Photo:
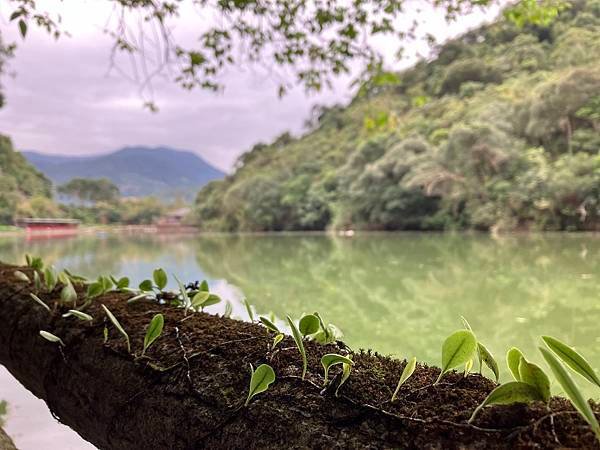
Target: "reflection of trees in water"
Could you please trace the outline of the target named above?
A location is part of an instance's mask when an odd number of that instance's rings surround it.
[[[95,234],[37,240],[13,239],[0,240],[0,259],[7,262],[22,263],[26,253],[42,256],[46,262],[62,267],[66,267],[74,271],[91,276],[99,274],[128,274],[127,263],[134,260],[156,261],[167,252],[171,258],[176,258],[183,253],[188,252],[186,243],[176,236],[158,235]]]
[[[510,236],[494,240],[487,236],[405,234],[357,236],[348,239],[319,236],[220,236],[199,238],[197,260],[211,278],[224,278],[237,285],[260,311],[272,310],[279,316],[317,309],[342,328],[352,343],[402,355],[417,354],[421,359],[437,361],[442,338],[460,325],[459,315],[466,315],[481,337],[497,354],[502,353],[511,345],[519,345],[530,354],[535,354],[539,334],[552,334],[574,343],[600,365],[600,352],[596,349],[598,336],[600,263],[597,257],[600,250],[600,240],[586,235]]]

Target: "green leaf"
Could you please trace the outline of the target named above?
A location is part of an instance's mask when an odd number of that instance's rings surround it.
[[[441,379],[443,375],[453,368],[466,364],[473,356],[477,348],[477,341],[475,336],[471,330],[459,330],[450,335],[444,342],[442,348],[442,369],[438,378],[435,383],[437,384]]]
[[[44,279],[46,287],[47,292],[52,292],[55,288],[58,281],[57,273],[54,267],[53,266],[49,266],[44,269]]]
[[[218,295],[214,294],[211,293],[208,298],[204,303],[202,306],[203,308],[217,304],[221,302],[221,298]]]
[[[154,282],[158,289],[162,291],[166,287],[168,280],[166,272],[161,268],[159,268],[154,270],[153,275]]]
[[[195,308],[199,308],[203,306],[204,302],[207,301],[210,296],[210,293],[206,291],[200,291],[194,295],[191,302],[191,306]]]
[[[29,277],[24,273],[24,272],[16,270],[18,271],[14,271],[13,274],[19,281],[21,281],[29,283],[30,281]]]
[[[496,384],[499,379],[499,368],[497,363],[490,351],[482,344],[478,342],[478,354],[480,358],[480,363],[482,362],[494,373]]]
[[[25,11],[21,9],[14,11],[11,15],[9,19],[11,21],[12,21],[24,14]]]
[[[545,403],[549,402],[550,397],[550,380],[543,370],[538,366],[532,363],[529,363],[525,358],[521,358],[519,366],[519,372],[520,380],[535,387]]]
[[[147,329],[144,341],[142,356],[144,355],[146,351],[162,333],[164,325],[164,316],[159,313],[154,316],[151,321]]]
[[[103,292],[103,287],[101,283],[97,281],[88,285],[86,296],[89,300],[90,299],[100,296]]]
[[[527,403],[529,402],[543,399],[537,389],[533,385],[518,381],[512,381],[499,386],[493,390],[483,402],[483,403],[476,408],[468,422],[472,423],[476,416],[483,407],[493,405],[504,405],[516,403]]]
[[[63,303],[73,303],[73,305],[76,305],[77,298],[77,294],[71,282],[70,281],[62,288],[60,296]]]
[[[51,311],[49,306],[40,299],[39,297],[32,293],[30,293],[30,297],[35,301],[41,306],[45,308],[46,310],[50,312]]]
[[[181,297],[183,304],[185,308],[185,313],[186,315],[188,311],[191,306],[191,301],[189,297],[186,289],[184,285],[179,279],[177,276],[173,275],[179,287]]]
[[[63,341],[60,338],[53,334],[49,332],[42,330],[39,332],[40,336],[49,341],[55,343],[59,343],[60,345],[64,347],[65,345]]]
[[[139,289],[142,291],[147,292],[152,291],[153,285],[152,281],[148,279],[146,279],[139,284]]]
[[[394,392],[391,399],[392,403],[396,400],[399,390],[404,383],[411,377],[415,370],[416,366],[416,357],[412,357],[407,363],[404,368],[401,375],[400,379]]]
[[[284,336],[284,334],[280,333],[276,335],[273,341],[272,348],[273,349],[283,340]]]
[[[233,309],[231,303],[228,301],[226,301],[225,306],[225,310],[223,316],[223,317],[228,318],[230,318],[233,311]]]
[[[248,301],[247,299],[243,299],[243,303],[245,307],[251,322],[254,322],[254,313],[252,307]]]
[[[299,351],[301,355],[303,364],[302,374],[302,378],[304,380],[307,369],[307,358],[305,348],[304,348],[302,335],[293,321],[288,315],[287,317],[287,321],[292,331],[292,335]]]
[[[272,384],[275,380],[275,373],[272,367],[266,364],[261,364],[257,369],[252,371],[248,396],[244,405],[247,406],[252,398],[256,395],[263,392],[267,390],[270,384]]]
[[[307,314],[300,319],[299,326],[299,330],[303,336],[307,336],[315,333],[319,330],[320,326],[320,322],[318,317],[312,314]]]
[[[524,357],[521,351],[517,347],[513,347],[508,350],[506,357],[507,365],[515,380],[517,381],[521,381],[519,370],[519,365],[522,357],[523,359]]]
[[[130,283],[130,279],[127,277],[123,277],[114,283],[116,287],[118,290],[122,290],[129,287]]]
[[[202,291],[208,292],[209,290],[209,286],[207,281],[205,280],[204,279],[200,285],[199,290]]]
[[[22,19],[20,19],[18,23],[19,28],[22,38],[26,38],[25,37],[27,33],[27,23]]]
[[[551,370],[567,396],[575,407],[592,428],[598,439],[600,442],[600,426],[589,404],[583,396],[581,392],[571,378],[566,370],[554,355],[544,348],[540,347],[540,351],[549,366]]]
[[[324,384],[327,384],[328,380],[328,373],[331,366],[339,364],[346,364],[353,365],[354,363],[350,358],[337,354],[324,354],[321,359],[321,363],[324,369]]]
[[[63,319],[68,317],[73,316],[83,321],[93,321],[93,317],[90,315],[82,312],[78,310],[71,309],[66,313],[62,315]]]
[[[102,288],[102,293],[103,293],[109,292],[113,285],[112,280],[108,277],[104,276],[100,276],[97,281],[101,284]]]
[[[352,364],[343,363],[342,366],[342,376],[339,384],[336,389],[335,394],[336,397],[338,397],[339,390],[342,385],[346,382],[349,377],[351,372]]]
[[[42,287],[42,283],[38,272],[36,269],[33,274],[34,276],[34,288],[37,292],[41,291]]]
[[[280,331],[275,324],[273,324],[270,320],[263,316],[260,316],[259,319],[262,324],[268,329],[276,333],[280,333]]]
[[[103,304],[101,305],[109,319],[117,329],[122,335],[126,341],[127,345],[128,352],[131,353],[130,342],[128,334],[126,332],[117,319],[107,307]]]
[[[571,347],[555,338],[548,336],[542,336],[542,338],[545,343],[566,365],[592,383],[600,387],[600,379],[594,370],[584,357],[577,352]]]

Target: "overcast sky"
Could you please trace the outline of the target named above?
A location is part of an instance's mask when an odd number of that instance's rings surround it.
[[[226,91],[217,94],[199,91],[184,91],[174,84],[160,80],[154,83],[156,101],[161,110],[156,115],[144,109],[136,85],[117,73],[108,73],[111,40],[101,31],[111,13],[107,0],[38,0],[39,5],[62,15],[64,28],[73,35],[56,41],[32,26],[26,40],[22,41],[17,34],[15,24],[7,21],[10,9],[0,7],[0,24],[5,40],[18,42],[18,50],[9,67],[14,76],[5,76],[2,81],[7,99],[6,107],[0,110],[0,133],[9,135],[18,149],[72,155],[106,153],[128,145],[167,146],[194,151],[219,168],[229,171],[238,155],[259,141],[268,141],[287,129],[299,134],[312,105],[318,103],[348,102],[351,94],[347,80],[337,80],[334,90],[307,97],[302,89],[296,89],[282,99],[277,97],[275,81],[251,69],[229,69],[225,79]],[[433,33],[440,40],[459,33],[493,17],[498,11],[494,9],[485,13],[477,12],[450,25],[446,24],[440,11],[425,13],[426,24],[420,31]],[[174,24],[178,40],[191,41],[198,34],[198,22],[207,19],[196,14],[183,14]],[[392,54],[397,48],[397,42],[390,38],[378,40],[377,44],[385,53]],[[412,43],[409,54],[426,53],[426,44]],[[408,65],[408,60],[395,65]]]

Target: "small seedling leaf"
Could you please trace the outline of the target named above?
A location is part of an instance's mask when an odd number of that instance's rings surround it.
[[[77,294],[71,282],[70,281],[62,288],[60,296],[63,303],[73,303],[73,305],[75,305],[77,300]]]
[[[30,293],[30,297],[37,303],[41,306],[45,308],[46,310],[50,312],[51,311],[49,306],[40,299],[39,297],[32,293]]]
[[[342,376],[339,384],[336,389],[335,394],[336,397],[338,397],[339,390],[344,383],[346,382],[350,375],[352,366],[351,364],[343,363],[342,366]]]
[[[62,315],[63,319],[68,317],[73,316],[83,321],[93,321],[93,317],[90,315],[82,312],[78,310],[71,309],[66,313]]]
[[[478,342],[478,354],[481,360],[480,363],[482,362],[494,373],[496,384],[499,379],[499,368],[497,363],[495,359],[489,350],[482,344]]]
[[[230,318],[233,311],[233,308],[230,302],[228,301],[226,301],[225,306],[225,310],[223,316],[223,317],[228,318]]]
[[[204,306],[204,302],[207,301],[210,296],[210,293],[206,291],[198,291],[200,292],[196,293],[192,299],[191,306],[195,308],[199,308]]]
[[[272,348],[273,349],[283,340],[284,336],[284,334],[280,333],[276,335],[273,341]]]
[[[346,364],[353,365],[354,363],[350,358],[337,354],[324,354],[321,359],[321,363],[324,369],[324,384],[327,384],[328,380],[328,373],[331,366],[339,364]]]
[[[513,347],[508,350],[506,357],[507,365],[515,380],[517,381],[521,381],[519,370],[519,365],[522,357],[523,359],[524,357],[521,351],[517,347]]]
[[[299,330],[303,336],[311,335],[319,331],[320,323],[319,318],[312,314],[307,314],[300,319],[299,326]]]
[[[44,278],[47,292],[52,292],[55,288],[58,281],[57,274],[57,273],[54,267],[50,266],[44,269]]]
[[[121,325],[119,321],[117,319],[107,307],[103,304],[102,303],[102,308],[103,308],[108,318],[122,335],[126,341],[128,352],[131,353],[130,342],[129,337],[127,333]]]
[[[472,331],[466,330],[459,330],[450,335],[444,342],[442,348],[442,369],[436,383],[438,383],[444,374],[453,368],[466,364],[473,356],[477,347],[477,341],[475,336]]]
[[[24,273],[22,271],[18,271],[18,270],[13,272],[14,276],[20,281],[23,281],[29,283],[30,281],[29,277]]]
[[[181,298],[185,309],[185,313],[186,315],[188,311],[191,306],[191,301],[188,295],[185,285],[181,282],[177,276],[173,275],[179,287]]]
[[[552,353],[544,348],[540,348],[540,352],[541,352],[548,365],[567,396],[575,407],[592,428],[598,439],[600,442],[600,426],[589,404],[585,399],[580,391],[564,367]]]
[[[585,378],[590,382],[600,387],[600,379],[594,370],[584,357],[577,352],[571,347],[555,338],[548,336],[541,336],[546,345],[571,369]]]
[[[254,322],[254,314],[252,306],[248,301],[247,299],[244,299],[243,302],[244,305],[248,314],[249,318],[251,322]]]
[[[199,288],[200,291],[203,291],[208,292],[209,290],[209,286],[207,281],[205,280],[203,280],[200,285]]]
[[[464,377],[467,377],[471,371],[473,367],[473,359],[469,359],[465,364],[464,375]]]
[[[152,291],[153,284],[151,280],[147,279],[145,280],[144,280],[139,284],[139,288],[141,291],[148,292]]]
[[[100,296],[103,292],[103,287],[101,283],[97,281],[88,285],[86,296],[89,300],[90,299]]]
[[[122,290],[128,288],[130,284],[130,279],[127,277],[123,277],[114,283],[116,287],[118,290]]]
[[[269,330],[276,333],[280,333],[280,331],[274,323],[265,317],[260,315],[259,319],[262,324]]]
[[[247,406],[252,398],[256,395],[263,392],[267,390],[270,384],[272,384],[275,380],[275,373],[272,367],[266,364],[261,364],[257,369],[252,371],[248,396],[244,405]]]
[[[545,403],[549,402],[550,397],[550,380],[543,370],[535,364],[529,362],[524,358],[522,356],[519,366],[519,372],[520,380],[535,387]]]
[[[158,289],[162,291],[166,287],[168,280],[167,275],[164,269],[160,268],[153,270],[153,276],[154,282]]]
[[[154,316],[151,321],[147,329],[146,334],[144,340],[144,344],[143,348],[142,355],[144,355],[146,351],[162,333],[164,325],[164,316],[159,313]]]
[[[39,333],[41,337],[53,343],[57,343],[64,347],[65,345],[63,341],[57,336],[49,332],[42,330]]]
[[[394,392],[390,401],[394,402],[401,387],[412,375],[414,373],[416,366],[416,357],[412,357],[407,363],[404,368],[401,375],[400,379]]]
[[[287,320],[290,327],[292,331],[292,335],[299,351],[301,355],[303,364],[302,375],[302,379],[304,379],[306,374],[308,362],[307,364],[307,358],[305,348],[304,348],[302,335],[293,321],[288,315]]]
[[[476,416],[483,407],[493,405],[504,405],[516,403],[527,403],[529,402],[543,399],[537,389],[529,384],[518,381],[513,381],[501,385],[494,389],[482,403],[475,409],[468,423],[472,423]]]

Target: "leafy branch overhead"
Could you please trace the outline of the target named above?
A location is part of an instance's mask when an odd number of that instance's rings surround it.
[[[381,70],[383,57],[369,39],[381,35],[392,36],[400,44],[414,38],[421,19],[410,21],[401,19],[410,5],[406,0],[307,1],[299,0],[220,1],[215,0],[104,0],[117,9],[104,30],[113,40],[111,63],[115,67],[118,52],[130,55],[132,79],[147,90],[153,77],[175,74],[174,81],[186,89],[198,88],[216,90],[223,89],[222,77],[229,66],[262,65],[269,74],[276,65],[280,76],[275,80],[281,96],[296,83],[310,91],[317,91],[330,86],[335,77],[350,73],[358,66],[368,67],[362,77],[362,82]],[[58,38],[63,32],[59,18],[39,10],[33,0],[8,0],[13,8],[10,18],[17,26],[23,39],[28,35],[28,24],[34,23]],[[519,25],[530,23],[545,25],[568,4],[562,0],[521,0],[508,10],[506,16]],[[427,6],[443,10],[449,21],[475,8],[486,8],[496,2],[492,0],[427,0]],[[188,46],[176,41],[173,31],[177,15],[197,14],[198,27],[205,30],[195,39],[196,45]],[[126,73],[120,66],[114,68],[121,73]],[[146,106],[156,108],[150,99]],[[215,17],[207,24],[206,17]]]

